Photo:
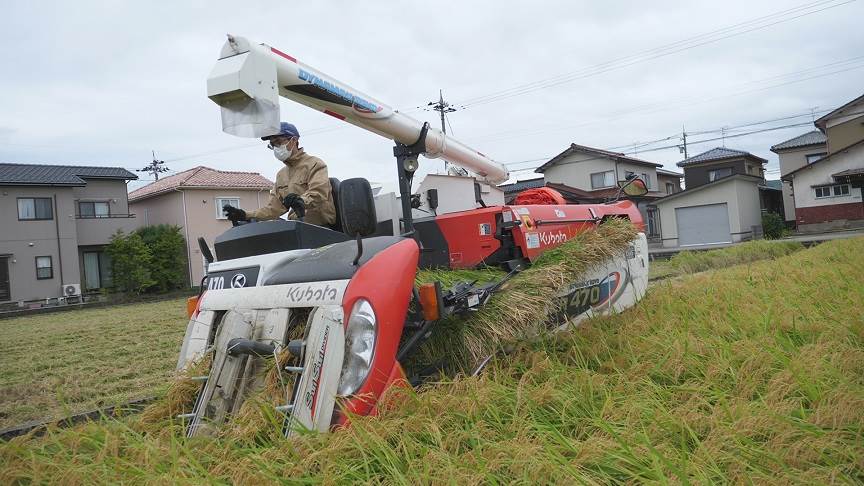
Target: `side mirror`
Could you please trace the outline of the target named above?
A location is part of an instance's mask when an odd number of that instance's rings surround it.
[[[353,178],[341,181],[339,189],[340,212],[337,216],[341,218],[343,232],[350,236],[367,236],[373,234],[377,228],[377,217],[375,209],[374,198],[371,186],[366,178]]]
[[[622,192],[628,196],[642,196],[648,193],[648,189],[644,181],[636,176],[625,181],[619,181],[619,193]]]

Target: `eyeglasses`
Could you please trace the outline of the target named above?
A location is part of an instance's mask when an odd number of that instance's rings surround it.
[[[272,150],[277,146],[285,145],[291,142],[291,141],[295,139],[292,137],[291,138],[283,139],[278,139],[272,140],[268,143],[267,148],[271,150]],[[273,142],[275,141],[276,143]]]

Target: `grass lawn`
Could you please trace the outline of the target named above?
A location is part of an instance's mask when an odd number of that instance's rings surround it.
[[[708,484],[723,483],[860,484],[864,479],[864,314],[860,311],[864,294],[864,238],[833,241],[783,257],[657,282],[640,305],[622,314],[591,320],[575,331],[525,344],[515,354],[498,360],[480,377],[441,381],[420,391],[394,396],[380,417],[356,418],[349,429],[330,434],[305,436],[286,442],[270,427],[217,438],[184,439],[181,426],[172,420],[150,425],[131,420],[98,422],[69,429],[52,429],[42,438],[20,437],[0,446],[0,483],[265,483],[282,482],[339,484],[351,482],[401,484],[432,483],[464,484],[497,482],[587,484],[662,482]],[[182,332],[180,328],[164,359],[168,374]]]
[[[167,301],[45,314],[0,320],[3,348],[0,360],[0,429],[31,420],[59,418],[75,413],[153,395],[163,391],[171,377],[187,322],[185,315],[185,298]]]

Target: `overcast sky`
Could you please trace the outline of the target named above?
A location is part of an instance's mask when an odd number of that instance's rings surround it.
[[[459,109],[448,117],[455,137],[503,163],[512,170],[533,167],[562,151],[571,142],[602,148],[618,147],[669,138],[640,148],[638,156],[670,167],[683,158],[678,149],[646,150],[680,143],[681,127],[687,127],[690,156],[723,144],[722,140],[697,144],[699,140],[722,137],[721,128],[772,120],[776,121],[727,130],[728,135],[812,121],[811,109],[818,115],[864,93],[864,2],[841,0],[805,1],[554,1],[516,2],[491,1],[147,2],[46,2],[6,0],[0,22],[0,162],[120,166],[132,169],[148,164],[152,149],[175,173],[201,164],[218,169],[256,171],[272,179],[280,165],[262,143],[222,133],[218,107],[205,96],[206,79],[228,32],[266,43],[396,108],[409,111],[437,98],[439,89]],[[328,163],[331,176],[342,178],[361,176],[384,182],[394,181],[392,142],[307,108],[283,100],[282,118],[299,126],[302,146]],[[809,125],[725,139],[725,146],[748,151],[768,159],[769,179],[779,178],[777,159],[769,146],[813,129]],[[413,110],[410,115],[439,124],[436,112]],[[441,171],[441,161],[423,160],[423,171]],[[520,179],[533,177],[532,171],[515,172]],[[487,96],[521,87],[495,99]]]

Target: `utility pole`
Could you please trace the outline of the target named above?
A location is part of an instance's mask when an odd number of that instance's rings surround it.
[[[141,169],[137,169],[136,172],[145,172],[150,173],[158,182],[159,174],[162,173],[167,172],[169,169],[163,166],[165,162],[161,160],[157,160],[155,156],[155,151],[152,151],[153,160],[148,165]]]
[[[440,112],[440,116],[441,128],[442,132],[446,134],[446,128],[445,117],[446,113],[449,113],[457,111],[451,105],[443,100],[443,91],[439,89],[439,100],[436,102],[429,102],[427,106],[431,106],[433,110]],[[448,169],[448,164],[446,160],[444,161],[445,175]]]
[[[687,136],[686,131],[684,125],[682,125],[683,150],[685,161],[688,157],[689,159],[687,148]]]

